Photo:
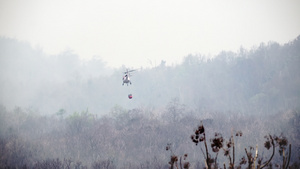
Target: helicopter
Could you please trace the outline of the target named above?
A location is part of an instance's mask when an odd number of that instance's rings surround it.
[[[129,73],[137,70],[128,70],[128,68],[126,72],[123,73],[125,74],[122,79],[123,81],[122,85],[124,85],[124,83],[126,83],[128,87],[128,83],[131,85],[132,84],[130,80],[130,79],[131,74]]]

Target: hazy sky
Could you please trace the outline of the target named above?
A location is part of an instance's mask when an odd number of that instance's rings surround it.
[[[179,63],[183,57],[189,54],[209,54],[214,55],[223,50],[237,51],[242,46],[248,49],[258,45],[262,42],[275,41],[282,44],[294,39],[300,34],[300,0],[294,0],[167,0],[49,0],[0,0],[0,36],[14,38],[30,42],[33,47],[41,47],[46,54],[57,54],[68,49],[72,50],[82,58],[88,59],[97,56],[103,59],[109,66],[116,67],[123,65],[130,67],[147,67],[159,64],[161,60],[166,60],[169,65]]]

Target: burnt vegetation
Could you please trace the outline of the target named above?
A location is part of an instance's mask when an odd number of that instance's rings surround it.
[[[0,162],[1,168],[105,168],[109,169],[122,168],[170,168],[174,169],[203,168],[299,168],[299,132],[299,112],[291,111],[282,113],[262,119],[252,118],[247,124],[238,122],[248,120],[249,116],[238,115],[234,118],[228,118],[225,113],[210,113],[212,119],[203,119],[200,124],[197,113],[190,111],[189,115],[182,116],[175,124],[172,119],[163,119],[160,114],[153,118],[153,113],[142,109],[127,110],[119,108],[119,115],[109,115],[101,117],[97,117],[87,111],[70,115],[63,118],[59,115],[47,116],[41,116],[17,109],[11,112],[2,107],[0,113],[1,117]],[[282,115],[291,117],[288,119],[277,118]],[[276,134],[270,133],[277,130]],[[239,128],[238,132],[233,128]],[[221,132],[213,132],[217,129]],[[271,124],[267,121],[276,122]],[[195,129],[195,124],[199,124]],[[119,123],[120,119],[123,123]]]
[[[240,137],[244,134],[240,131],[238,131],[234,134],[233,132],[227,143],[226,141],[226,147],[224,144],[224,139],[220,133],[215,133],[214,137],[210,140],[211,144],[211,152],[209,150],[206,141],[205,133],[205,129],[201,121],[201,123],[196,130],[194,134],[190,137],[197,147],[199,143],[203,142],[205,149],[205,153],[200,146],[200,148],[203,154],[205,167],[209,169],[214,168],[222,168],[226,169],[227,168],[231,169],[238,168],[243,168],[242,165],[249,169],[256,168],[261,169],[266,167],[268,168],[272,168],[272,164],[271,162],[274,156],[276,147],[278,147],[278,155],[282,158],[282,162],[277,161],[275,168],[280,168],[284,169],[291,168],[298,168],[300,164],[295,163],[291,166],[289,166],[291,154],[292,153],[291,148],[291,144],[289,144],[289,149],[287,150],[288,141],[286,137],[282,134],[279,136],[273,135],[275,136],[267,135],[265,136],[266,140],[264,144],[264,148],[268,150],[272,147],[272,152],[269,158],[264,161],[265,156],[264,158],[263,154],[259,155],[258,152],[258,145],[256,145],[256,148],[249,146],[249,149],[245,148],[245,155],[240,158],[239,162],[235,166],[235,148],[234,137]],[[221,149],[223,154],[227,158],[228,162],[224,162],[223,166],[219,164],[217,158]],[[216,154],[213,159],[212,153]],[[198,135],[202,134],[202,136]]]
[[[89,62],[81,63],[77,55],[69,51],[53,56],[45,56],[42,51],[33,49],[27,44],[11,39],[0,38],[0,168],[78,169],[88,168],[121,169],[189,169],[203,169],[268,168],[295,169],[300,168],[300,65],[300,35],[295,40],[283,45],[273,42],[262,44],[250,50],[241,49],[236,53],[223,51],[212,59],[201,55],[187,55],[181,64],[167,67],[165,60],[155,67],[141,69],[134,77],[134,85],[131,86],[133,97],[129,103],[127,86],[122,86],[121,77],[124,67],[114,71],[105,69],[105,64],[100,60],[94,59]]]

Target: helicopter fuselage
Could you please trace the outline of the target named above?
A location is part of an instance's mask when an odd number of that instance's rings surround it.
[[[130,85],[131,83],[130,79],[128,75],[125,75],[123,78],[123,84],[122,84],[123,86],[125,82],[128,86],[128,82]]]
[[[124,74],[122,81],[123,79],[123,84],[122,84],[123,86],[125,82],[126,83],[128,87],[128,83],[131,85],[132,84],[129,77],[132,75],[129,73],[137,70],[128,70],[128,68],[126,72],[124,72],[125,76]]]

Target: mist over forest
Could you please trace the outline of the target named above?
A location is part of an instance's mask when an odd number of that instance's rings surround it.
[[[28,43],[2,37],[0,41],[1,71],[0,81],[1,89],[1,104],[10,109],[17,107],[36,110],[41,114],[53,114],[62,108],[69,113],[88,109],[92,112],[101,115],[109,113],[110,109],[116,105],[130,109],[139,107],[162,108],[175,97],[188,107],[199,111],[228,111],[246,113],[274,113],[285,110],[299,108],[299,83],[299,61],[299,36],[298,38],[282,46],[275,42],[271,42],[267,44],[261,44],[249,51],[242,48],[238,53],[230,52],[222,52],[218,55],[210,59],[201,55],[189,55],[184,57],[181,64],[173,66],[166,66],[164,61],[152,68],[144,68],[132,73],[132,86],[121,86],[123,73],[131,65],[124,66],[118,69],[112,69],[106,66],[105,62],[96,57],[88,61],[81,61],[79,56],[68,50],[57,55],[51,56],[45,55],[41,49],[33,49]],[[133,100],[126,99],[129,93],[133,94]]]
[[[141,68],[131,74],[132,85],[122,85],[123,72],[127,69],[137,69],[127,65],[117,68],[110,68],[99,56],[87,61],[83,60],[70,49],[56,55],[46,55],[40,47],[33,48],[29,43],[3,37],[0,37],[0,168],[7,166],[19,168],[25,165],[30,168],[47,168],[47,165],[70,166],[74,168],[145,168],[167,168],[171,165],[170,156],[187,154],[190,168],[204,168],[205,155],[191,137],[201,120],[207,132],[207,142],[211,138],[219,136],[215,132],[221,133],[224,140],[229,140],[233,132],[241,131],[244,135],[236,142],[236,167],[244,155],[247,159],[244,149],[258,145],[259,158],[264,163],[272,153],[264,147],[266,140],[277,138],[278,149],[282,148],[278,140],[289,140],[283,149],[291,155],[290,165],[298,168],[300,157],[300,35],[293,40],[282,45],[275,42],[263,43],[249,50],[241,48],[238,52],[224,51],[211,58],[200,54],[192,54],[184,56],[181,64],[168,66],[163,59],[160,64],[151,67]],[[282,160],[282,155],[276,150],[273,160],[273,167],[286,165]],[[218,157],[219,169],[225,162],[228,168],[228,158],[221,150]],[[173,150],[171,153],[164,148],[168,145]],[[127,94],[132,94],[134,99],[128,99]],[[288,150],[288,143],[293,147],[291,151]],[[212,156],[217,152],[209,150]]]

